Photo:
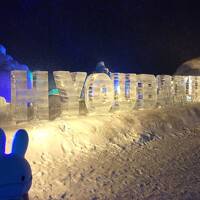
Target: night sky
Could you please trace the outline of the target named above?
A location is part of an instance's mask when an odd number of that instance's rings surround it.
[[[196,5],[182,1],[146,0],[129,1],[123,0],[107,1],[89,0],[70,1],[64,0],[5,0],[0,2],[0,43],[6,46],[8,53],[20,62],[28,65],[33,70],[59,70],[82,71],[90,72],[94,70],[97,62],[103,60],[112,71],[119,72],[123,72],[165,74],[170,74],[174,73],[177,67],[187,60],[196,57],[200,56],[200,18],[199,5]]]

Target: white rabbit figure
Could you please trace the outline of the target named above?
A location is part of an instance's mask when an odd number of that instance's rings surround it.
[[[0,127],[0,200],[19,200],[28,199],[28,190],[30,189],[32,182],[32,174],[30,165],[24,157],[28,146],[28,142],[29,140],[27,132],[25,130],[21,129],[16,132],[12,143],[12,150],[10,154],[6,154],[5,151],[6,140],[6,136],[3,130]]]

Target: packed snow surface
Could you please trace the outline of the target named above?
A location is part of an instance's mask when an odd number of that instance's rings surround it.
[[[29,194],[31,200],[65,200],[69,199],[80,200],[107,200],[118,199],[122,200],[131,199],[148,200],[167,199],[194,200],[200,198],[200,105],[193,105],[191,106],[177,107],[162,109],[146,110],[142,110],[125,113],[121,113],[107,114],[99,116],[88,116],[66,117],[58,118],[53,121],[37,121],[28,123],[22,123],[15,125],[4,125],[8,140],[7,151],[8,153],[13,134],[19,128],[25,128],[29,133],[30,140],[29,147],[26,157],[31,165],[33,173],[33,184]]]

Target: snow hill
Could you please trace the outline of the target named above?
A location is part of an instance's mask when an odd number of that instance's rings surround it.
[[[189,106],[149,110],[140,110],[129,113],[117,113],[98,116],[90,116],[64,117],[49,121],[37,121],[28,123],[23,123],[11,126],[4,124],[4,128],[7,134],[8,141],[7,150],[8,153],[13,134],[19,128],[24,128],[28,130],[30,139],[29,147],[26,157],[31,165],[33,173],[33,184],[29,194],[31,200],[60,200],[75,199],[80,200],[89,199],[93,200],[102,199],[146,199],[150,200],[163,199],[200,199],[200,128],[199,124],[200,120],[200,105],[187,105]]]

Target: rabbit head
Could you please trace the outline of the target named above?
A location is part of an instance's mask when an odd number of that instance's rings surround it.
[[[30,189],[32,182],[32,174],[30,166],[26,159],[24,158],[28,145],[28,135],[26,131],[22,129],[18,130],[15,135],[12,144],[12,149],[10,154],[5,154],[6,136],[3,130],[1,128],[0,130],[0,200],[14,199],[21,198],[24,194],[28,193],[29,188]]]

